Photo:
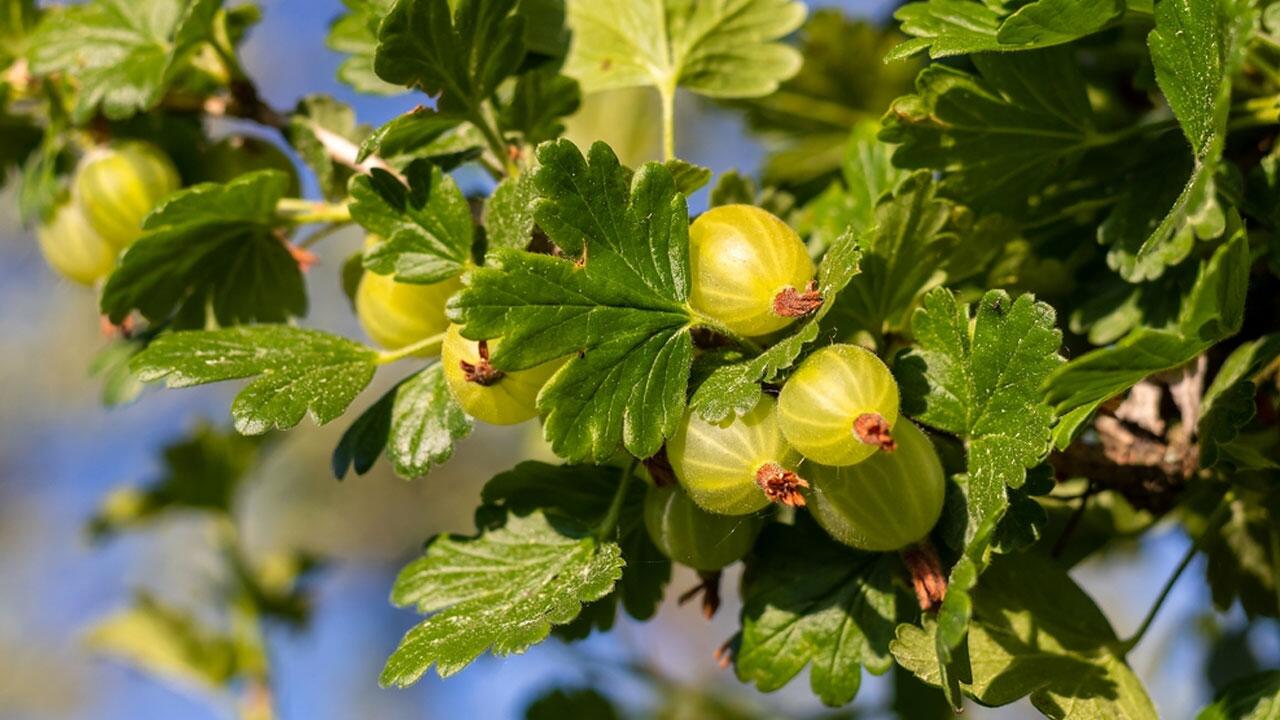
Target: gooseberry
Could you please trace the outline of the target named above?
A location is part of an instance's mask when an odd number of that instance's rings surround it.
[[[519,423],[537,416],[536,400],[541,388],[564,362],[555,360],[525,370],[513,371],[499,371],[489,363],[491,353],[497,350],[500,340],[474,341],[464,338],[459,325],[449,325],[440,355],[447,384],[454,398],[466,413],[476,418],[495,425],[509,425]]]
[[[449,326],[444,310],[447,299],[462,287],[460,279],[454,278],[431,284],[414,284],[398,282],[391,276],[365,271],[361,277],[355,293],[355,307],[360,323],[366,334],[378,344],[388,349],[395,350],[443,333]],[[434,356],[439,350],[435,347],[428,347],[418,354],[422,356]]]
[[[148,142],[128,140],[93,149],[81,160],[72,183],[73,197],[90,225],[105,240],[118,250],[122,250],[142,235],[142,222],[159,202],[181,187],[181,179],[172,161],[161,149]]]
[[[917,543],[928,534],[940,517],[945,496],[945,476],[939,457],[927,436],[911,422],[903,420],[895,429],[896,450],[891,453],[876,453],[862,463],[840,467],[806,465],[806,473],[811,485],[806,494],[809,510],[821,526],[835,539],[849,546],[870,551],[895,551]]]
[[[815,266],[798,234],[783,221],[765,210],[747,205],[736,204],[718,207],[701,214],[690,226],[691,307],[725,326],[729,331],[748,337],[764,335],[780,330],[799,317],[815,310],[822,301],[813,284]]]
[[[750,412],[722,423],[710,423],[694,413],[687,414],[667,444],[667,454],[673,470],[681,485],[693,500],[706,511],[727,515],[742,515],[758,511],[772,502],[803,506],[804,500],[799,490],[807,484],[794,470],[801,457],[787,444],[778,427],[774,399],[764,394]]]
[[[787,380],[779,397],[779,424],[787,442],[807,458],[821,464],[835,466],[851,465],[863,461],[881,449],[891,452],[895,443],[890,433],[898,419],[899,405],[898,387],[888,368],[875,354],[858,346],[838,344],[822,348],[808,357]]]
[[[644,521],[650,537],[662,553],[672,560],[697,570],[707,572],[719,570],[741,559],[751,548],[763,522],[759,515],[733,516],[710,513],[698,506],[678,485],[664,487],[650,486],[645,497],[644,510]]]
[[[58,273],[78,283],[90,285],[109,274],[114,267],[117,259],[117,250],[94,231],[76,204],[66,202],[56,208],[49,220],[38,227],[36,234],[41,251],[49,265]]]
[[[274,144],[262,139],[237,135],[223,139],[209,148],[203,159],[202,168],[202,179],[213,182],[226,183],[244,174],[261,170],[277,170],[285,173],[288,179],[285,191],[285,197],[298,197],[301,192],[300,181],[296,167],[290,157]]]

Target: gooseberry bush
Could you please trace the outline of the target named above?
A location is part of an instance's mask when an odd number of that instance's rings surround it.
[[[153,485],[112,494],[90,527],[104,537],[173,511],[217,514],[238,585],[227,606],[239,621],[227,635],[148,595],[92,630],[97,646],[152,671],[245,691],[246,717],[270,717],[268,656],[260,625],[306,620],[308,556],[246,560],[230,510],[269,433],[340,421],[347,428],[332,456],[336,477],[365,474],[383,456],[401,477],[424,484],[477,424],[536,422],[558,463],[524,461],[485,484],[473,536],[439,535],[398,576],[390,600],[424,616],[389,653],[380,683],[396,687],[458,672],[484,654],[517,654],[555,634],[568,643],[612,627],[619,612],[643,622],[657,613],[677,564],[698,572],[702,610],[713,614],[726,594],[740,599],[740,629],[711,655],[763,693],[781,689],[806,668],[813,694],[830,707],[853,702],[864,674],[897,670],[895,708],[905,717],[943,716],[966,701],[994,707],[1024,699],[1051,718],[1156,718],[1157,708],[1127,660],[1180,575],[1201,554],[1217,612],[1275,619],[1280,591],[1280,320],[1280,4],[1266,0],[910,0],[882,28],[788,0],[348,0],[327,41],[345,57],[339,77],[361,93],[417,96],[422,105],[376,129],[335,98],[309,95],[287,110],[266,104],[239,57],[262,9],[219,0],[97,0],[66,6],[0,0],[0,162],[50,269],[94,292],[112,342],[93,363],[109,404],[133,401],[147,382],[174,388],[244,380],[230,408],[234,431],[203,427],[165,451],[169,472]],[[1069,572],[1076,565],[1158,527],[1179,527],[1191,545],[1139,627],[1121,635]],[[760,173],[712,172],[678,155],[676,100],[737,112],[769,150]],[[353,225],[364,237],[340,272],[367,342],[307,326],[308,275],[326,271],[307,248]],[[565,138],[566,121],[594,104],[651,124],[662,140],[659,158],[589,137]],[[1270,672],[1227,685],[1201,718],[1263,717],[1280,703],[1280,676]],[[612,711],[601,694],[553,693],[529,711],[586,717]],[[463,166],[489,176],[491,191],[465,195],[452,173]],[[399,381],[383,397],[363,397],[377,372]]]

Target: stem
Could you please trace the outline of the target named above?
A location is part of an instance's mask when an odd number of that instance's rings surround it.
[[[602,541],[610,539],[615,533],[629,484],[639,461],[633,458],[629,463],[619,483],[607,512],[595,530],[594,534],[596,538]]]
[[[685,307],[694,320],[694,325],[709,329],[732,340],[745,350],[757,355],[763,352],[763,347],[753,341],[734,332],[718,321],[690,307]]]
[[[445,337],[444,332],[423,339],[395,350],[377,352],[376,365],[390,364],[415,355],[421,352],[433,352],[439,349]]]
[[[663,156],[665,162],[675,159],[676,155],[675,151],[674,116],[676,88],[674,80],[659,87],[662,110],[663,136]]]
[[[1200,550],[1206,538],[1214,532],[1219,524],[1225,519],[1233,498],[1229,493],[1209,517],[1202,532],[1193,542],[1167,581],[1144,619],[1133,635],[1120,643],[1119,648],[1122,655],[1126,655],[1138,644],[1149,629],[1163,604],[1171,592],[1174,585]]]
[[[348,203],[329,204],[324,202],[293,198],[283,198],[277,202],[277,213],[284,221],[297,225],[320,223],[345,224],[352,220]]]
[[[470,114],[469,120],[481,133],[485,138],[498,163],[501,163],[506,175],[512,177],[518,176],[520,171],[510,154],[507,144],[497,123],[496,117],[486,102],[474,108]]]
[[[313,246],[322,240],[342,230],[347,227],[349,223],[331,223],[308,235],[295,243],[298,248],[307,249]]]

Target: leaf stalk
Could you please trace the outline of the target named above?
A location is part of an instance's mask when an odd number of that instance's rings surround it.
[[[595,529],[594,536],[601,541],[610,540],[615,534],[629,485],[639,460],[633,458],[629,463],[620,480],[607,512]]]
[[[439,350],[445,337],[444,332],[424,339],[394,350],[384,351],[379,351],[375,360],[376,365],[386,365],[422,353],[431,353]]]

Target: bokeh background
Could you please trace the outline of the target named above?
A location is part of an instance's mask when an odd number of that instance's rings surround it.
[[[85,366],[103,342],[91,293],[57,278],[44,266],[32,235],[18,225],[11,191],[0,195],[0,719],[55,718],[212,720],[236,716],[232,698],[162,683],[88,652],[82,638],[89,623],[125,605],[139,587],[198,612],[219,583],[219,564],[208,545],[209,528],[199,519],[166,519],[151,531],[90,544],[83,525],[113,487],[149,480],[160,471],[159,449],[205,420],[225,424],[233,386],[149,393],[133,404],[105,411]],[[278,441],[239,501],[241,524],[253,552],[302,547],[331,560],[313,582],[315,615],[305,630],[274,629],[269,636],[279,718],[294,719],[521,717],[528,702],[554,684],[594,685],[625,705],[642,709],[656,702],[655,683],[715,694],[773,717],[820,713],[803,676],[779,693],[764,697],[715,666],[711,652],[734,632],[738,607],[731,599],[713,622],[705,622],[694,607],[667,606],[648,624],[622,620],[614,632],[568,647],[552,640],[519,657],[482,659],[446,682],[431,674],[410,690],[381,690],[375,682],[383,661],[416,616],[390,607],[386,598],[395,571],[432,533],[469,530],[482,482],[530,453],[541,452],[535,424],[509,430],[483,429],[462,443],[453,461],[424,480],[404,483],[381,467],[367,476],[335,482],[327,462],[345,420],[324,429],[305,424]],[[1132,661],[1165,718],[1191,718],[1210,696],[1212,681],[1260,661],[1274,666],[1280,658],[1280,641],[1274,623],[1242,635],[1243,617],[1213,618],[1199,561],[1179,585]],[[362,122],[377,125],[414,106],[421,98],[369,98],[356,95],[334,79],[340,57],[323,46],[328,24],[341,11],[340,0],[263,0],[264,20],[245,45],[246,65],[273,106],[290,107],[303,93],[326,92],[354,105]],[[1087,562],[1072,573],[1104,609],[1122,636],[1134,628],[1188,543],[1180,532],[1160,525],[1142,541]],[[680,156],[720,172],[733,167],[754,173],[766,153],[732,112],[684,95],[680,100]],[[337,279],[341,261],[362,239],[351,232],[325,240],[309,279],[313,302],[306,324],[355,336],[360,335]],[[890,679],[868,677],[853,708],[859,717],[884,717]],[[884,22],[892,2],[811,2]],[[968,717],[1032,717],[1035,711],[1022,703],[997,712],[974,707]],[[482,192],[483,178],[461,173],[463,188]],[[672,590],[693,585],[693,575],[681,574]],[[693,210],[705,208],[705,190],[693,199]],[[691,704],[684,716],[700,717]]]

